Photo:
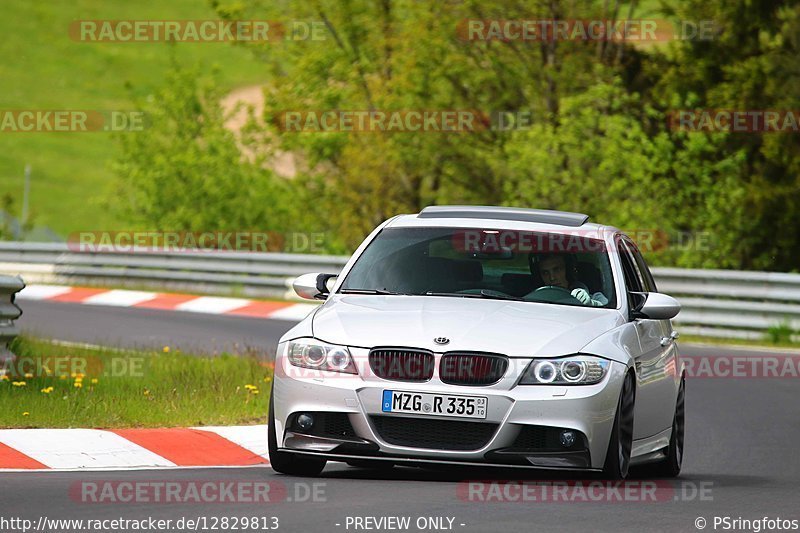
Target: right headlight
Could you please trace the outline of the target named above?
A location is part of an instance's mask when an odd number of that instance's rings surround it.
[[[602,380],[609,367],[609,362],[598,357],[577,355],[558,359],[534,359],[527,367],[519,383],[521,385],[586,385],[598,383]]]
[[[288,342],[288,359],[292,365],[306,368],[353,374],[357,374],[356,368],[349,351],[346,346],[331,345],[312,338],[302,338]]]

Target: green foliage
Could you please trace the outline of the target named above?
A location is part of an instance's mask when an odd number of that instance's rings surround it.
[[[766,337],[769,342],[773,344],[782,344],[791,343],[793,334],[797,333],[791,326],[787,320],[769,327],[766,332]]]
[[[167,75],[164,86],[154,94],[137,100],[136,105],[146,113],[147,130],[139,135],[119,135],[123,153],[116,166],[117,171],[123,178],[120,189],[120,206],[131,219],[155,229],[173,231],[188,230],[233,230],[237,231],[264,230],[278,231],[286,229],[290,190],[258,159],[252,162],[245,159],[232,132],[224,127],[224,116],[219,102],[222,95],[213,80],[200,76],[198,72],[176,66]]]
[[[154,119],[146,134],[122,139],[126,154],[118,168],[131,211],[142,223],[180,229],[263,227],[326,232],[328,252],[351,251],[376,224],[391,216],[436,203],[500,204],[582,211],[622,229],[690,236],[678,246],[651,251],[655,264],[689,267],[793,270],[800,245],[800,230],[792,220],[800,204],[800,149],[794,133],[741,134],[672,131],[668,125],[669,112],[682,109],[800,109],[800,81],[796,65],[800,44],[800,3],[709,2],[697,0],[666,0],[658,9],[648,2],[645,17],[694,20],[713,19],[719,31],[712,41],[676,41],[663,46],[636,46],[618,42],[535,42],[463,41],[457,30],[465,19],[582,19],[633,18],[637,4],[589,2],[515,2],[501,0],[430,3],[407,0],[322,0],[306,3],[219,0],[213,5],[221,18],[324,21],[326,39],[245,44],[263,64],[265,108],[243,139],[244,152],[262,154],[260,161],[247,160],[236,140],[221,126],[222,118],[213,104],[221,95],[188,70],[167,77],[165,88],[146,104]],[[302,133],[280,130],[279,119],[284,112],[309,110],[462,110],[531,112],[531,127],[509,132],[493,129],[462,133],[404,132],[356,132]],[[281,179],[269,171],[270,153],[291,152],[298,162],[296,177]]]

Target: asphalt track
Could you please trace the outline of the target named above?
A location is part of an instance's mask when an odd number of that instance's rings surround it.
[[[38,523],[39,517],[66,519],[162,518],[244,516],[279,517],[279,531],[317,532],[356,531],[387,531],[391,528],[354,528],[354,517],[411,517],[410,527],[393,531],[697,531],[698,518],[705,518],[705,531],[765,531],[763,523],[733,523],[733,519],[761,520],[765,518],[800,521],[800,453],[800,380],[795,378],[759,379],[692,378],[687,385],[686,452],[682,477],[676,482],[659,480],[656,500],[635,495],[619,499],[611,490],[602,494],[601,501],[592,501],[598,494],[571,490],[545,502],[539,501],[543,492],[506,492],[507,502],[466,500],[465,480],[515,480],[532,483],[544,480],[583,480],[582,476],[558,476],[545,472],[516,472],[489,470],[458,470],[432,471],[401,467],[384,473],[331,463],[317,480],[276,475],[269,467],[111,472],[0,473],[0,527],[4,518],[26,518]],[[249,319],[59,303],[23,302],[25,313],[19,324],[25,332],[77,342],[158,347],[164,345],[212,352],[229,347],[247,346],[270,353],[281,333],[292,323]],[[74,496],[75,483],[99,481],[269,481],[285,496],[273,503],[84,503]],[[430,527],[418,528],[416,520],[427,517],[452,517],[452,529]],[[733,353],[725,348],[682,346],[683,354],[689,356]],[[714,517],[729,517],[728,528],[723,522],[714,527]],[[636,479],[648,481],[647,471],[635,471]],[[760,355],[752,350],[737,350],[736,355]],[[0,531],[20,531],[7,522]],[[799,523],[783,522],[783,529],[794,529]],[[307,496],[316,489],[317,498]]]

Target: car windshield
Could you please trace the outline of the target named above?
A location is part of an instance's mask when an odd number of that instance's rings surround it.
[[[390,228],[382,230],[358,258],[338,291],[344,294],[396,294],[501,299],[608,308],[616,307],[615,290],[608,252],[603,241],[582,236],[578,231],[566,234],[472,228]]]

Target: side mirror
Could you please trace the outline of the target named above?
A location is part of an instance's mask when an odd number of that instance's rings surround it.
[[[632,312],[632,318],[639,318],[661,320],[673,319],[681,311],[681,305],[676,299],[665,294],[654,292],[649,293],[632,293],[633,299],[635,303]]]
[[[331,288],[337,277],[337,274],[313,273],[309,273],[300,276],[295,279],[292,284],[293,289],[298,296],[305,299],[325,299],[330,292]]]

